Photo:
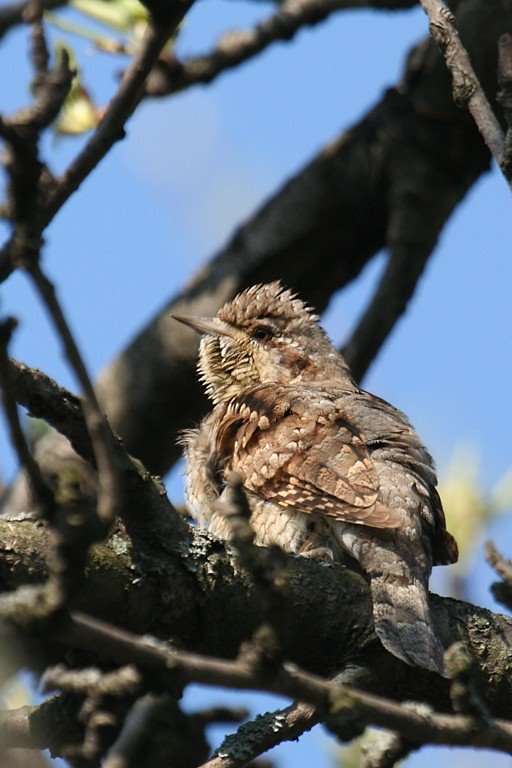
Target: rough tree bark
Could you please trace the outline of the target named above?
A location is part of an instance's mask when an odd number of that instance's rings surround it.
[[[85,403],[36,372],[2,358],[19,401],[66,436],[46,437],[37,455],[45,481],[57,492],[45,526],[35,518],[21,477],[8,498],[0,528],[0,641],[4,655],[2,676],[24,665],[40,671],[65,656],[73,670],[55,669],[50,677],[71,709],[70,723],[82,730],[75,697],[79,688],[89,706],[94,695],[83,658],[101,666],[104,687],[122,680],[128,694],[105,767],[116,765],[116,757],[157,712],[179,729],[184,721],[176,702],[185,680],[168,657],[163,667],[144,666],[144,654],[130,653],[130,640],[104,634],[108,641],[96,648],[91,639],[102,630],[81,622],[79,611],[140,635],[150,635],[206,657],[239,658],[242,641],[253,641],[245,650],[259,669],[257,684],[278,691],[268,672],[279,667],[268,646],[257,650],[257,634],[269,619],[269,586],[254,578],[243,554],[189,528],[173,510],[158,479],[149,473],[167,471],[178,457],[175,435],[200,417],[206,405],[195,375],[196,346],[192,333],[170,321],[169,312],[209,315],[246,285],[279,278],[322,311],[335,291],[351,282],[380,249],[388,249],[388,264],[374,298],[344,350],[356,376],[361,378],[407,305],[443,227],[455,207],[489,165],[489,154],[469,114],[453,105],[450,77],[441,54],[428,38],[410,53],[401,83],[390,89],[361,122],[342,134],[292,178],[241,227],[183,292],[174,298],[100,376],[96,391],[115,431],[119,433],[133,459],[104,423],[100,448],[104,448],[119,486],[120,521],[105,541],[92,545],[82,574],[86,549],[99,536],[85,532],[87,521],[95,523],[96,470],[105,479]],[[286,595],[272,621],[283,659],[326,678],[343,670],[346,682],[391,699],[416,700],[450,713],[475,686],[481,694],[462,704],[466,730],[452,720],[458,739],[475,737],[511,752],[510,724],[499,726],[487,714],[512,719],[512,620],[459,601],[431,596],[435,626],[445,648],[460,640],[476,659],[475,671],[450,682],[425,671],[412,669],[386,652],[375,637],[369,591],[363,578],[340,566],[326,566],[300,558],[285,557],[284,578],[271,588]],[[44,226],[113,144],[142,95],[142,81],[189,4],[152,2],[154,27],[139,61],[120,89],[120,98],[76,162],[54,185],[41,212],[36,205],[42,165],[28,182],[35,208],[20,224],[33,226],[38,238],[17,238],[0,255],[0,280],[18,265],[12,248],[30,249],[36,239],[37,260]],[[499,119],[497,67],[499,37],[512,26],[512,4],[504,0],[461,0],[455,4],[458,30],[478,77]],[[0,124],[11,150],[11,193],[16,204],[16,179],[12,169],[30,143],[16,120]],[[295,735],[303,731],[319,713],[333,715],[312,679],[303,681],[307,706]],[[0,732],[30,746],[30,712],[0,717]],[[22,17],[18,3],[0,17],[0,35]],[[186,65],[177,79],[166,82],[167,95],[185,86]],[[62,703],[58,696],[45,709],[57,723]],[[374,7],[405,7],[412,3],[389,0]],[[60,603],[47,607],[55,587],[61,588]],[[33,124],[34,160],[41,127]],[[72,527],[85,531],[83,541],[73,539]],[[81,558],[75,572],[69,561],[76,552]],[[39,747],[45,744],[40,727],[35,738]],[[42,24],[33,33],[43,43]],[[99,735],[89,720],[87,734]],[[95,759],[107,753],[96,745]],[[345,739],[341,717],[337,733]],[[190,765],[191,755],[175,764]],[[27,252],[21,265],[29,272]]]
[[[214,656],[232,658],[265,618],[266,593],[263,588],[254,584],[244,571],[234,552],[206,534],[196,533],[189,544],[177,549],[173,555],[157,541],[130,540],[119,530],[107,544],[96,546],[89,560],[84,588],[74,604],[75,608],[135,632],[172,640],[180,647]],[[327,567],[306,559],[290,557],[287,566],[286,598],[278,629],[286,658],[315,673],[331,676],[346,665],[368,669],[363,679],[365,688],[400,700],[422,700],[446,712],[451,709],[448,681],[418,668],[412,676],[409,667],[385,651],[374,636],[370,593],[366,581],[342,566]],[[510,650],[512,639],[512,619],[460,601],[432,596],[433,614],[437,632],[446,646],[462,639],[478,660],[478,683],[493,714],[502,717],[512,717]],[[46,531],[32,521],[1,521],[0,526],[0,588],[10,591],[23,584],[42,583],[47,575],[46,560],[49,553]],[[51,659],[56,648],[47,647]]]

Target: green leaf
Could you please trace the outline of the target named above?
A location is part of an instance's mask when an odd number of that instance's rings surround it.
[[[142,4],[136,0],[71,0],[70,5],[85,15],[105,25],[126,33],[131,32],[142,22],[147,22],[148,18],[148,12]]]
[[[70,65],[76,72],[70,91],[58,118],[53,127],[58,134],[71,135],[78,135],[94,129],[101,118],[102,110],[95,105],[88,91],[82,82],[80,69],[77,63],[76,57],[71,47],[67,44],[58,41],[55,52],[56,60],[60,56],[62,51],[66,51],[69,57]]]

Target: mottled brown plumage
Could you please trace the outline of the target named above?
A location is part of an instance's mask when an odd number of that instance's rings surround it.
[[[453,562],[458,558],[456,544],[446,529],[432,460],[404,415],[384,401],[357,388],[346,365],[324,333],[311,309],[277,283],[252,287],[224,306],[215,318],[177,318],[201,332],[199,371],[215,407],[198,428],[185,436],[187,498],[193,516],[213,533],[228,539],[230,529],[219,504],[230,472],[240,476],[248,498],[256,544],[276,544],[293,553],[343,562],[361,571],[371,583],[376,631],[385,647],[408,663],[443,672],[442,648],[431,626],[428,602],[428,580],[433,564]]]

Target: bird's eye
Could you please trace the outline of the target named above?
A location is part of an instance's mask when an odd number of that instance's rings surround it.
[[[267,341],[273,337],[273,333],[271,329],[267,326],[260,326],[255,329],[253,333],[253,338],[259,341]]]

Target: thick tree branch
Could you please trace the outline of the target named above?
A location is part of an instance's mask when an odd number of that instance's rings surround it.
[[[176,641],[181,647],[226,658],[236,655],[242,642],[250,637],[266,616],[265,588],[253,584],[233,556],[226,553],[224,544],[197,532],[190,543],[180,546],[173,555],[163,538],[157,536],[151,541],[139,541],[135,548],[117,534],[110,545],[95,547],[89,560],[85,582],[76,603],[77,608],[134,632]],[[286,596],[277,628],[284,657],[318,674],[331,674],[348,663],[370,670],[359,685],[383,695],[410,700],[423,700],[439,709],[451,708],[448,681],[417,668],[412,676],[409,667],[385,652],[374,637],[371,600],[367,585],[362,578],[342,567],[325,567],[304,558],[288,557]],[[446,648],[459,640],[469,647],[478,662],[477,680],[480,691],[495,716],[512,718],[510,654],[512,638],[512,620],[465,603],[432,596],[432,611],[436,630]],[[46,575],[47,539],[46,532],[31,522],[0,521],[0,589],[12,590],[22,584],[43,582]]]

